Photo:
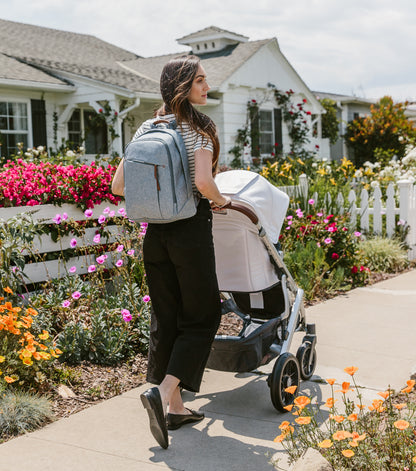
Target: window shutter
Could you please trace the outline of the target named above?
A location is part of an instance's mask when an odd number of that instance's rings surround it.
[[[32,99],[31,102],[32,125],[33,147],[43,146],[47,147],[46,117],[45,101]]]
[[[250,133],[251,141],[251,151],[252,157],[260,157],[259,134],[259,110],[257,106],[251,106],[250,109],[250,127],[251,135]]]
[[[282,126],[282,110],[279,108],[275,108],[274,111],[274,129],[275,143],[279,144],[275,148],[275,153],[280,155],[283,151],[283,147]]]

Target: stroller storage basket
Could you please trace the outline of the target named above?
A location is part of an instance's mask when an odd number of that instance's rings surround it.
[[[246,327],[240,336],[216,336],[212,346],[210,355],[208,360],[207,367],[215,370],[241,373],[251,371],[271,360],[273,356],[264,361],[269,352],[270,347],[276,339],[276,334],[277,328],[280,323],[280,318],[275,318],[263,324],[259,324],[253,321]],[[252,332],[245,336],[243,332],[251,332]],[[251,331],[254,327],[255,331]]]

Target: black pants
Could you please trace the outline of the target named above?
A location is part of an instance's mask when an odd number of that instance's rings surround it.
[[[215,261],[212,234],[212,215],[208,200],[203,199],[199,203],[197,213],[193,218],[166,224],[149,224],[144,241],[144,262],[149,290],[152,303],[152,310],[147,381],[159,385],[167,373],[180,379],[180,386],[191,391],[198,392],[212,343],[221,320],[221,308],[215,268]]]

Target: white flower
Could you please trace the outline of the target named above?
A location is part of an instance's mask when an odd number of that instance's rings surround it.
[[[361,178],[363,175],[362,171],[363,170],[360,169],[356,170],[356,171],[354,175],[355,178]]]
[[[79,146],[79,152],[82,153],[86,150],[85,149],[82,145],[80,148]]]
[[[40,153],[44,151],[44,146],[38,146],[37,149]]]
[[[24,155],[29,158],[33,156],[32,155],[30,152],[25,152],[25,154]]]
[[[379,182],[377,181],[372,181],[370,184],[372,188],[376,188],[379,187]]]
[[[71,158],[75,156],[75,153],[73,151],[69,150],[66,152],[66,156]]]
[[[315,162],[312,163],[312,168],[317,168],[318,164]]]

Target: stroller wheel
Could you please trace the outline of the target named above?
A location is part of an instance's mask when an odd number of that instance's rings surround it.
[[[304,342],[299,348],[297,352],[296,357],[298,361],[300,369],[300,375],[303,380],[309,380],[312,376],[316,367],[317,361],[317,357],[316,350],[310,342]]]
[[[300,381],[300,374],[298,361],[293,354],[286,352],[279,356],[276,361],[268,381],[270,388],[271,399],[274,407],[281,412],[286,412],[284,407],[292,404],[296,396]],[[297,386],[296,392],[292,395],[284,390],[291,386]]]

